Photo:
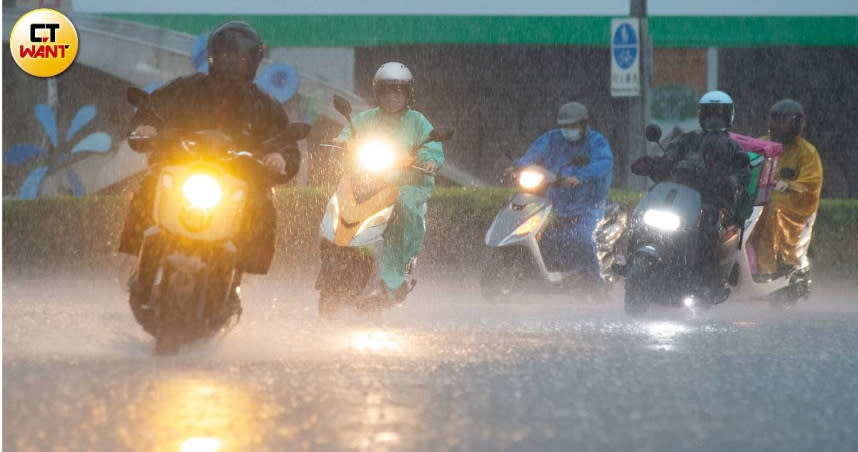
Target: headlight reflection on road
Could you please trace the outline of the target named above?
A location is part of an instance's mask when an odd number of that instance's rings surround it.
[[[666,351],[671,351],[675,349],[675,340],[679,335],[688,333],[690,329],[684,325],[673,322],[654,322],[646,325],[645,328],[649,335],[655,343],[648,347],[652,349]]]
[[[130,450],[156,450],[190,452],[211,452],[231,450],[253,450],[265,433],[274,428],[267,420],[272,409],[266,406],[251,392],[239,386],[200,378],[177,378],[158,381],[145,385],[139,398],[129,408],[127,421],[120,434]]]
[[[215,452],[221,449],[222,443],[219,438],[197,437],[186,439],[181,445],[179,450],[182,452]]]
[[[349,337],[349,344],[351,348],[361,351],[380,352],[399,350],[403,347],[403,341],[402,337],[394,333],[380,330],[364,330],[351,333]]]

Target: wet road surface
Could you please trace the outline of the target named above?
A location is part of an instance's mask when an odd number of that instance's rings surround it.
[[[810,300],[789,311],[775,310],[764,303],[728,302],[707,312],[656,309],[640,321],[623,315],[620,288],[608,303],[590,305],[558,297],[535,297],[500,306],[483,304],[471,278],[445,283],[422,282],[404,307],[388,312],[381,320],[347,316],[333,323],[317,320],[311,277],[251,278],[243,288],[245,317],[223,341],[196,346],[173,357],[152,357],[153,342],[135,324],[114,275],[101,273],[65,273],[52,278],[6,274],[3,283],[3,449],[12,451],[81,450],[180,451],[389,450],[858,450],[858,284],[841,281],[821,282]]]

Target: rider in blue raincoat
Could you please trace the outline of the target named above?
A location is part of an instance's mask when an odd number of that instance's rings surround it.
[[[612,179],[613,156],[609,143],[602,134],[588,127],[589,114],[586,106],[576,101],[562,105],[559,110],[557,121],[560,127],[546,132],[533,143],[524,156],[513,163],[515,168],[538,164],[559,175],[560,185],[548,188],[547,195],[553,204],[555,216],[540,238],[540,247],[549,270],[558,272],[580,271],[595,290],[604,286],[594,240],[594,231],[603,214]]]

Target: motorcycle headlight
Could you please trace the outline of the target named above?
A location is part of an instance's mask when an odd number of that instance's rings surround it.
[[[185,198],[193,207],[203,209],[210,209],[215,207],[220,203],[222,196],[222,190],[220,184],[211,176],[203,174],[196,174],[189,177],[183,184],[183,193]]]
[[[644,213],[643,218],[644,223],[652,227],[665,231],[676,231],[680,225],[680,217],[674,213],[662,210],[654,209],[649,209]]]
[[[520,173],[518,179],[519,184],[522,188],[527,189],[533,189],[537,187],[543,183],[545,176],[538,172],[525,170]]]
[[[395,151],[392,145],[387,142],[378,140],[366,142],[361,145],[358,150],[358,160],[361,167],[371,172],[380,172],[388,170],[393,167],[395,160]]]

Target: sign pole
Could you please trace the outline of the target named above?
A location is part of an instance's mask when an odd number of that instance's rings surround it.
[[[647,144],[644,134],[644,129],[649,120],[650,101],[649,90],[652,75],[652,48],[648,34],[647,11],[647,0],[630,0],[630,15],[639,21],[640,63],[637,68],[640,82],[640,90],[638,96],[629,97],[629,143],[627,164],[625,170],[626,187],[631,190],[642,191],[646,189],[647,181],[645,177],[637,176],[631,173],[630,166],[638,158],[646,154]]]

